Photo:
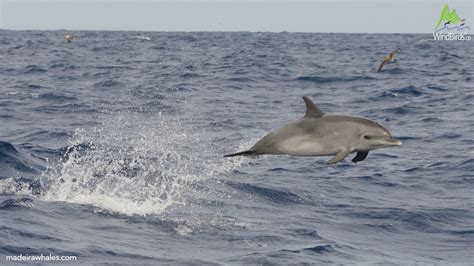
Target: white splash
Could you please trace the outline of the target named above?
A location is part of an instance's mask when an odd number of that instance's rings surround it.
[[[223,160],[218,155],[218,160],[206,160],[202,153],[210,153],[195,132],[184,127],[178,121],[167,121],[162,117],[149,117],[143,114],[129,113],[120,113],[108,119],[101,118],[101,125],[91,129],[78,129],[70,141],[67,156],[44,172],[41,179],[43,191],[42,198],[46,200],[67,202],[81,204],[89,204],[99,208],[130,215],[134,214],[143,215],[161,213],[172,205],[185,204],[185,190],[194,180],[201,180],[231,170],[245,162],[245,159]]]
[[[32,191],[31,186],[29,183],[16,180],[13,178],[5,178],[7,179],[0,180],[0,194],[3,195],[32,195]]]
[[[109,119],[104,119],[101,126],[89,130],[83,129],[77,130],[71,141],[67,157],[58,165],[53,166],[43,174],[42,185],[45,189],[43,199],[54,200],[83,204],[89,204],[106,209],[131,214],[147,214],[160,213],[170,205],[183,203],[180,191],[182,186],[194,178],[190,170],[184,150],[189,140],[189,136],[179,125],[162,120],[158,121],[135,114],[123,113]]]
[[[137,36],[134,38],[139,39],[150,41],[152,39],[146,36]]]

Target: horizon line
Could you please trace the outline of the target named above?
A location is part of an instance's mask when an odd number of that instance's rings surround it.
[[[335,34],[432,34],[435,32],[341,32],[333,31],[335,32],[303,31],[264,31],[242,30],[228,30],[224,31],[218,30],[138,30],[134,29],[130,30],[104,29],[55,29],[16,29],[0,28],[0,30],[7,31],[65,31],[69,32],[80,31],[85,32],[89,31],[94,32],[153,32],[179,33],[197,33],[204,32],[227,33],[305,33],[312,34],[316,33]],[[472,35],[469,32],[468,35]]]

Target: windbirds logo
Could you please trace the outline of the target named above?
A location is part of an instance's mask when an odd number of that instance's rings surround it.
[[[433,36],[435,40],[471,40],[471,36],[466,33],[470,30],[470,27],[466,25],[465,20],[459,17],[457,13],[454,9],[450,12],[449,8],[446,3],[443,7],[440,17],[437,23],[434,31]]]

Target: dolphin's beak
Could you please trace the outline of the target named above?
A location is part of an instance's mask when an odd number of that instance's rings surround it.
[[[402,144],[400,140],[390,137],[385,137],[383,138],[379,138],[376,143],[378,143],[379,148],[384,147],[394,147],[399,146]]]
[[[402,144],[400,140],[393,138],[387,138],[386,141],[387,145],[392,146],[401,146],[401,144]]]

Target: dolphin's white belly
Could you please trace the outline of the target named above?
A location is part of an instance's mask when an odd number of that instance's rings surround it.
[[[301,136],[297,136],[291,137],[281,142],[278,146],[278,150],[283,153],[295,156],[322,156],[333,155],[337,153],[338,149],[335,147],[331,147],[325,144],[324,138],[316,139],[310,135],[305,135]]]

